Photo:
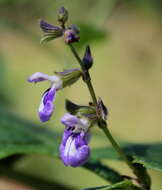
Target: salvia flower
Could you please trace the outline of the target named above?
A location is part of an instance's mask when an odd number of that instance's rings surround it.
[[[60,156],[64,164],[67,166],[77,167],[83,165],[88,159],[90,155],[90,149],[88,145],[89,140],[90,136],[88,130],[90,126],[90,121],[86,118],[79,118],[75,116],[68,113],[62,117],[61,121],[65,126],[66,127],[63,135],[62,142],[60,146]]]
[[[73,70],[68,70],[64,72],[61,72],[61,74],[52,75],[52,76],[38,72],[35,73],[28,78],[28,82],[32,82],[35,83],[48,80],[50,83],[50,88],[45,91],[42,97],[38,111],[38,114],[41,121],[44,122],[48,121],[52,115],[54,110],[54,106],[53,103],[55,99],[57,91],[67,86],[71,85],[78,80],[81,75],[81,73],[79,69],[71,69]]]

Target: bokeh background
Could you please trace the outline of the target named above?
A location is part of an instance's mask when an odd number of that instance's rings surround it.
[[[89,93],[81,81],[59,93],[55,102],[57,110],[51,120],[46,124],[40,123],[37,114],[37,110],[42,92],[49,86],[47,82],[35,85],[29,84],[26,80],[28,76],[37,71],[51,74],[55,71],[59,71],[63,69],[72,68],[78,66],[70,51],[64,44],[62,39],[57,40],[43,46],[39,44],[41,33],[38,24],[39,19],[42,18],[51,23],[57,23],[57,8],[63,5],[70,11],[70,18],[69,22],[78,24],[81,30],[81,42],[77,45],[80,55],[83,55],[85,45],[90,43],[94,59],[94,67],[91,69],[92,81],[98,96],[102,97],[109,110],[109,126],[116,139],[121,140],[135,142],[153,142],[162,141],[162,2],[159,0],[62,0],[0,0],[0,102],[11,111],[22,117],[36,122],[43,127],[47,126],[53,130],[62,133],[63,127],[59,122],[61,116],[65,113],[64,104],[65,97],[77,103],[86,104],[90,99]],[[47,179],[59,181],[61,183],[68,184],[77,188],[105,185],[106,182],[93,174],[80,168],[75,169],[66,167],[58,160],[54,160],[48,157],[42,156],[30,155],[19,161],[15,167],[19,170]],[[98,129],[94,129],[91,144],[92,148],[107,144],[107,140],[104,136]],[[162,174],[154,171],[149,171],[153,179],[153,183],[152,190],[161,190],[162,184]],[[26,187],[19,186],[11,181],[0,179],[0,189],[6,190],[11,189],[21,190]],[[109,161],[108,164],[116,168],[125,173],[130,172],[125,165],[118,162]]]

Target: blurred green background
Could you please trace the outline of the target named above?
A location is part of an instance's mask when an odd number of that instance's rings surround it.
[[[43,83],[35,85],[29,84],[26,80],[31,74],[38,71],[51,74],[55,71],[78,66],[70,51],[64,44],[62,39],[57,40],[43,46],[39,44],[41,33],[38,24],[39,19],[42,18],[51,23],[56,23],[57,8],[63,5],[69,10],[70,14],[69,23],[77,23],[81,30],[81,43],[77,45],[80,55],[83,55],[85,44],[90,44],[94,59],[94,66],[91,71],[94,86],[98,96],[102,97],[109,110],[109,126],[113,134],[119,141],[122,140],[136,142],[153,142],[162,141],[162,43],[162,1],[158,0],[54,0],[0,0],[0,98],[0,104],[8,107],[11,111],[20,116],[36,122],[45,127],[47,125],[53,130],[59,132],[63,132],[63,127],[59,122],[61,116],[65,113],[64,104],[65,97],[78,103],[85,104],[91,99],[86,88],[81,81],[59,93],[56,100],[56,111],[52,119],[46,124],[40,123],[37,115],[37,111],[41,95],[48,87],[48,83]],[[68,184],[77,188],[105,185],[106,182],[93,174],[80,168],[75,169],[66,167],[59,161],[46,157],[31,155],[23,159],[16,164],[17,169],[47,179],[56,180],[61,183]],[[94,147],[105,145],[107,141],[103,134],[97,129],[95,129],[91,141],[91,146]],[[161,190],[162,182],[162,174],[154,171],[149,171],[153,179],[153,183],[152,190]],[[126,173],[129,172],[124,164],[110,161],[108,164]],[[0,189],[4,189],[4,183],[0,181]]]

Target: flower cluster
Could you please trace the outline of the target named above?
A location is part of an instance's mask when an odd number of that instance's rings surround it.
[[[77,26],[73,24],[69,26],[66,27],[65,25],[68,19],[68,14],[67,10],[63,7],[62,6],[59,10],[58,19],[59,24],[60,22],[60,26],[56,26],[49,24],[46,22],[42,20],[40,22],[40,28],[41,28],[43,32],[43,36],[41,40],[41,42],[47,42],[52,40],[56,38],[63,37],[66,44],[70,44],[76,42],[78,42],[80,38],[79,35],[80,32]]]
[[[83,165],[88,159],[90,155],[90,148],[88,144],[90,139],[90,128],[94,125],[98,118],[106,119],[107,114],[108,112],[101,99],[99,99],[97,106],[92,105],[84,106],[78,105],[68,100],[66,102],[66,108],[68,112],[62,117],[61,122],[65,127],[65,128],[60,147],[60,157],[65,165],[75,167]],[[41,121],[44,122],[48,121],[51,117],[55,109],[54,104],[55,99],[58,92],[60,90],[75,83],[82,76],[84,80],[83,70],[77,68],[73,68],[75,69],[66,70],[62,72],[57,72],[53,75],[48,75],[40,72],[36,72],[28,78],[28,82],[35,83],[45,81],[49,81],[50,84],[48,89],[43,93],[38,110],[38,114]],[[59,11],[58,17],[58,21],[61,26],[54,26],[49,24],[42,20],[40,22],[40,27],[44,34],[41,42],[46,42],[62,36],[63,36],[66,44],[70,44],[79,40],[79,31],[76,25],[65,26],[68,19],[68,14],[67,10],[62,6]],[[91,68],[93,63],[93,59],[91,55],[90,47],[87,46],[82,61],[83,67],[87,72]]]

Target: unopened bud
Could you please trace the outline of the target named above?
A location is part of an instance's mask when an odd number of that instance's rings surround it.
[[[91,55],[91,51],[89,46],[87,46],[85,52],[85,54],[82,61],[83,61],[84,66],[87,70],[91,68],[93,64],[93,59]]]
[[[58,21],[64,23],[68,20],[68,12],[64,7],[60,7],[58,15]]]

